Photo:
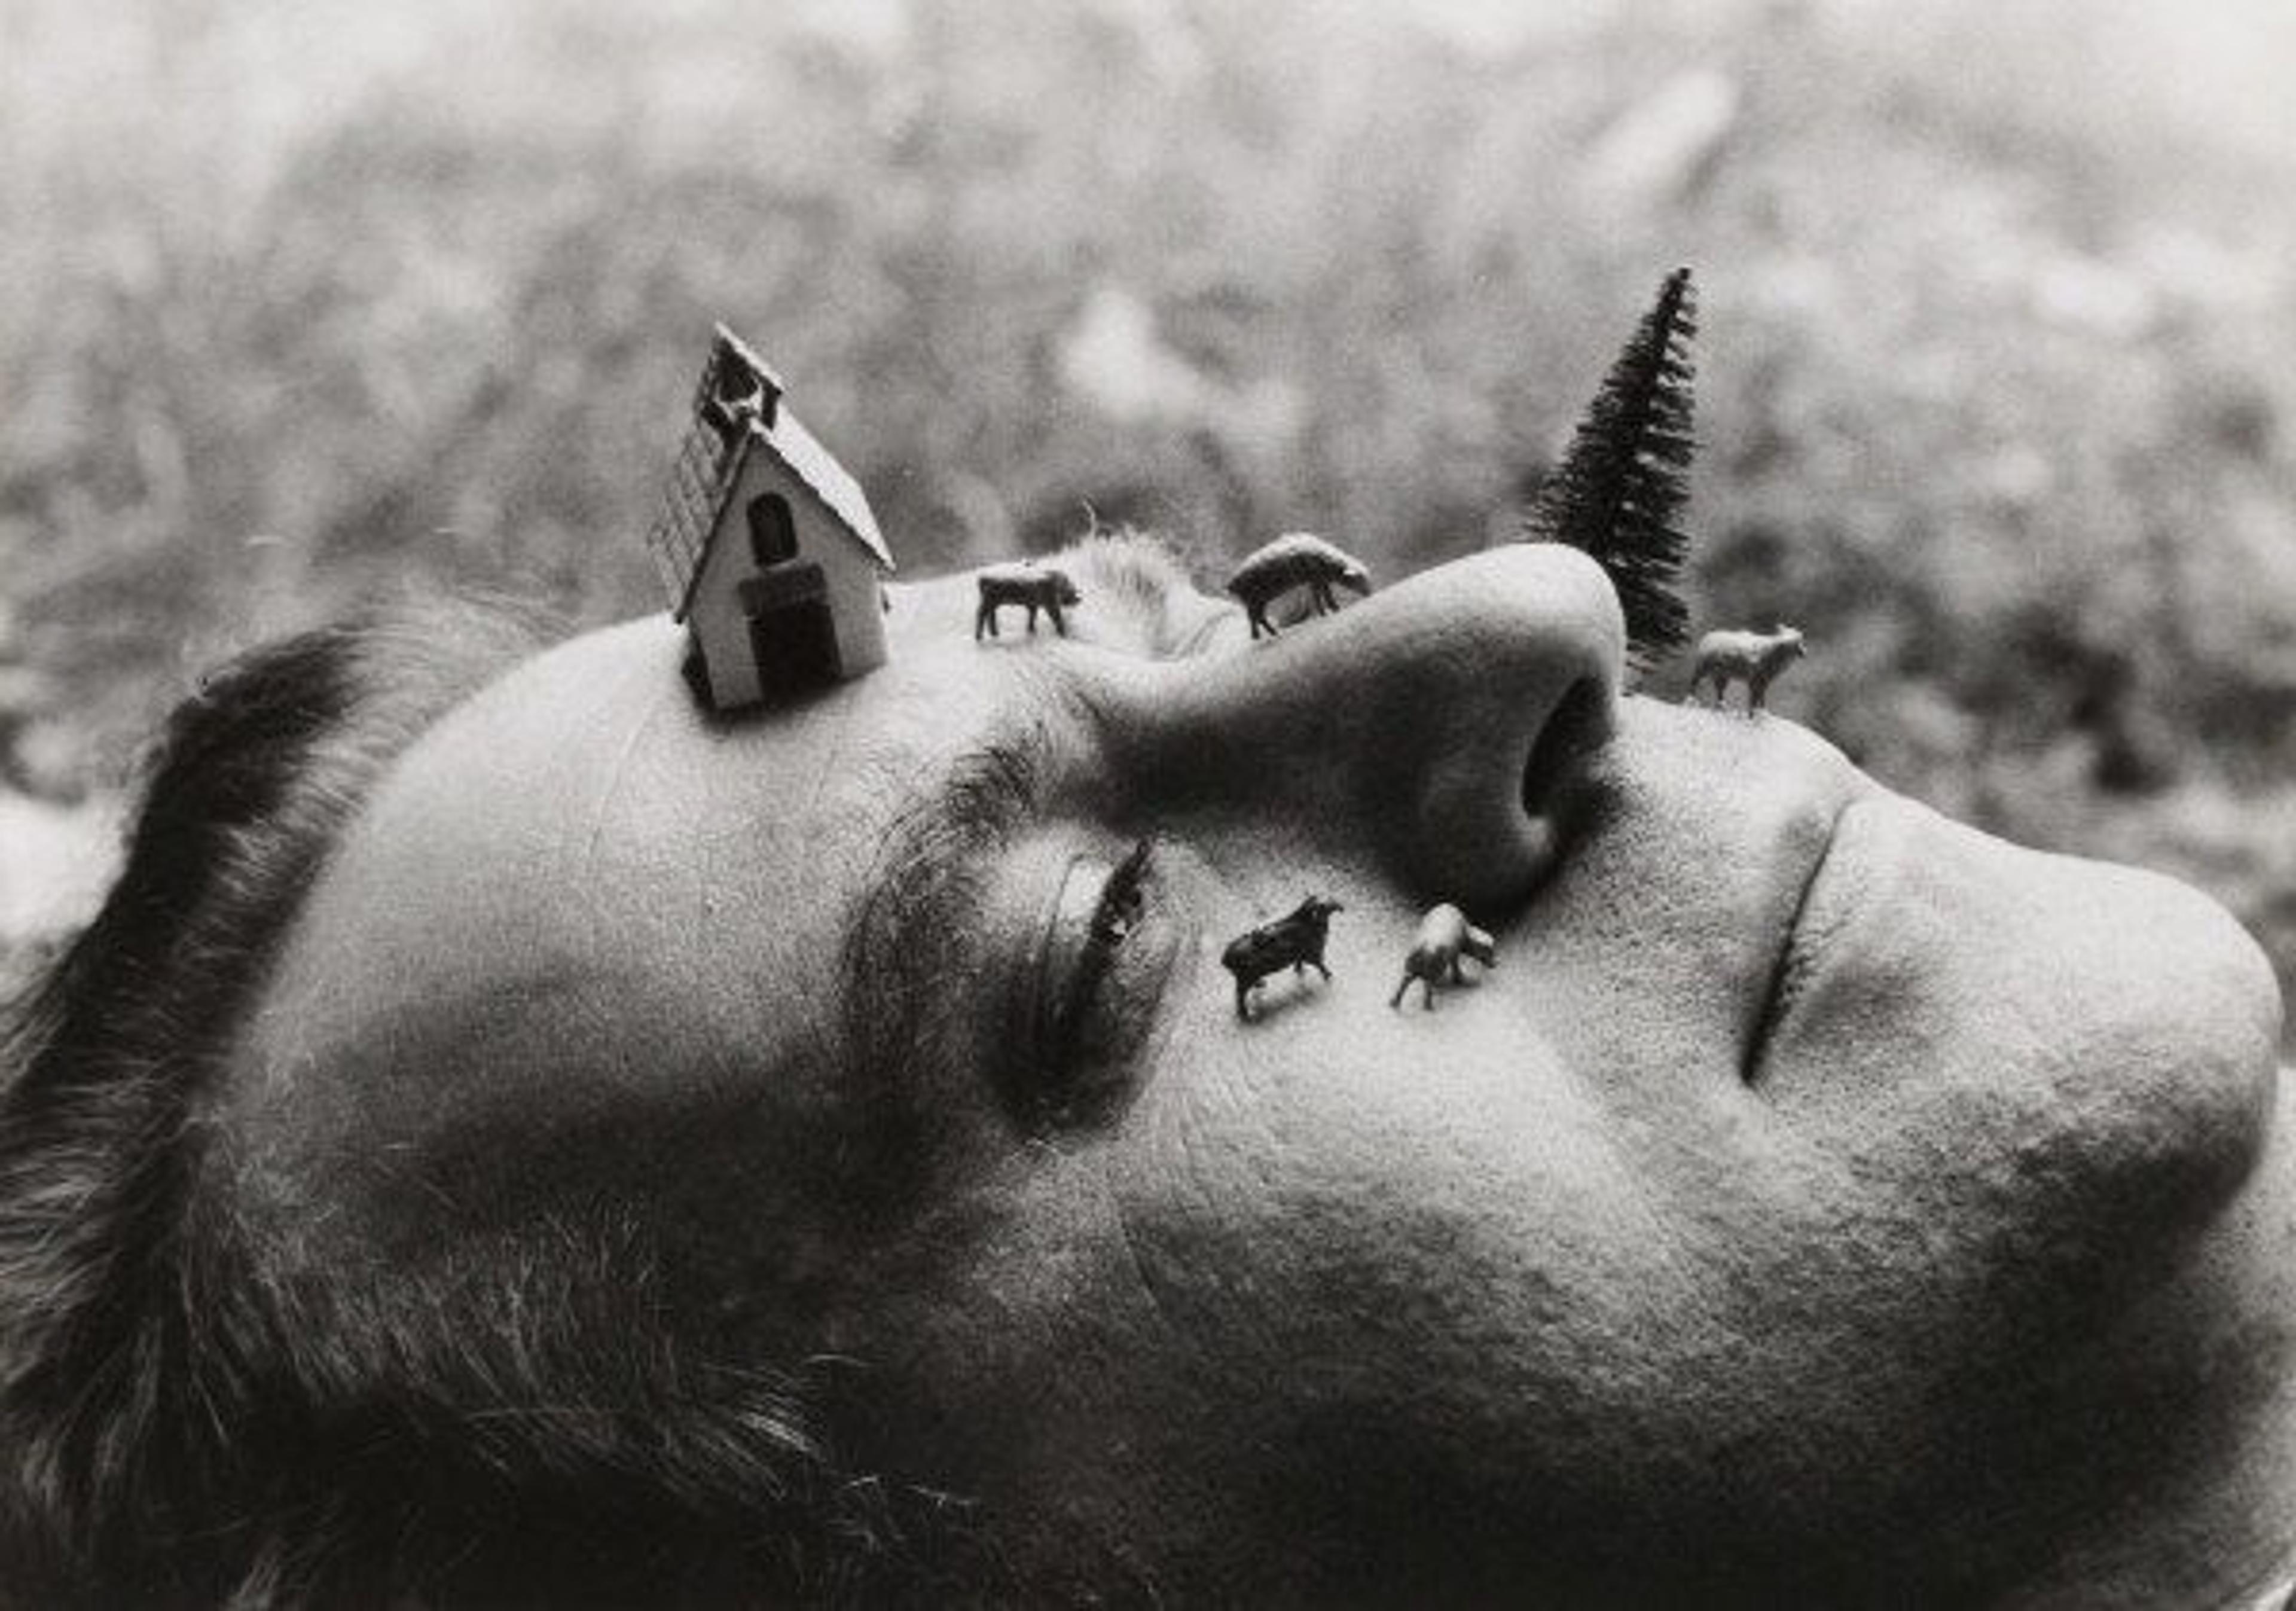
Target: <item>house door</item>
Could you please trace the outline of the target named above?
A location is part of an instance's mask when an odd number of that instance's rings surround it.
[[[739,593],[761,687],[767,692],[810,686],[838,678],[841,667],[824,578],[818,563],[793,562],[773,565],[740,583]]]

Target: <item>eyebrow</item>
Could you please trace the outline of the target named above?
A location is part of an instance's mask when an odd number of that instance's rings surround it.
[[[1050,727],[1033,721],[992,736],[962,755],[900,809],[885,829],[841,949],[846,1040],[861,1065],[902,1111],[909,1082],[898,1077],[919,1056],[946,1048],[952,1032],[946,1013],[952,982],[969,974],[965,954],[972,932],[966,919],[983,892],[986,860],[1040,815],[1054,771],[1054,746]]]
[[[973,933],[966,921],[985,890],[987,861],[1040,816],[1056,770],[1053,729],[1038,719],[993,734],[958,757],[898,810],[882,833],[840,949],[845,1044],[899,1112],[914,1085],[899,1077],[919,1057],[946,1049],[953,1031],[947,1014],[952,982],[975,971],[966,952]],[[1197,592],[1183,561],[1168,544],[1153,534],[1123,528],[1100,530],[1070,546],[1058,557],[1087,569],[1115,605],[1132,617],[1160,657],[1189,652],[1219,617],[1192,624],[1174,639],[1173,604]]]
[[[1220,602],[1198,589],[1181,555],[1162,537],[1128,527],[1099,530],[1071,545],[1059,558],[1089,570],[1110,602],[1131,617],[1157,658],[1168,658],[1185,652],[1204,635],[1204,622],[1187,622],[1185,634],[1176,631],[1175,604],[1189,600]]]

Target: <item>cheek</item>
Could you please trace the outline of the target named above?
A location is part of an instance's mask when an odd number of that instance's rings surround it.
[[[1493,1040],[1405,1019],[1416,1056],[1369,1024],[1308,1055],[1172,1081],[1137,1110],[1112,1176],[1127,1261],[1156,1319],[1155,1371],[1126,1383],[1177,1427],[1186,1463],[1235,1506],[1292,1537],[1342,1516],[1408,1552],[1412,1518],[1449,1518],[1420,1540],[1439,1560],[1473,1536],[1526,1572],[1652,1569],[1644,1551],[1818,1552],[1866,1533],[1866,1518],[1938,1475],[1912,1471],[1914,1451],[1982,1427],[1937,1426],[1938,1336],[1923,1327],[1922,1298],[1865,1282],[1855,1225],[1797,1203],[1814,1165],[1775,1138],[1691,1118],[1677,1134],[1620,1120],[1596,1082],[1515,1033]]]
[[[1371,1013],[1352,1023],[1273,1022],[1253,1035],[1248,1057],[1204,1054],[1136,1109],[1111,1175],[1133,1266],[1168,1335],[1185,1340],[1188,1397],[1210,1410],[1208,1448],[1329,1451],[1328,1467],[1368,1482],[1378,1470],[1467,1481],[1485,1496],[1570,1489],[1582,1472],[1634,1470],[1696,1376],[1681,1362],[1710,1348],[1709,1266],[1661,1214],[1606,1118],[1496,1000],[1448,999],[1436,1020],[1390,1012],[1381,990]]]

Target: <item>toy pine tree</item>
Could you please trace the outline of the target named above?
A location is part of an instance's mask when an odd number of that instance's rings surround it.
[[[1595,557],[1612,578],[1624,610],[1631,661],[1645,673],[1685,642],[1687,612],[1673,585],[1688,551],[1688,537],[1671,522],[1688,495],[1685,473],[1693,456],[1691,341],[1695,334],[1695,295],[1689,267],[1679,267],[1664,280],[1656,303],[1621,352],[1580,423],[1563,464],[1544,481],[1524,520],[1525,539],[1568,542]]]

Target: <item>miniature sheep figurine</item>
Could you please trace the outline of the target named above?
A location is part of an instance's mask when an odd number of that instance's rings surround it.
[[[986,567],[977,574],[979,602],[975,621],[975,638],[1000,636],[996,612],[1001,604],[1015,604],[1027,609],[1027,630],[1033,635],[1039,608],[1047,612],[1058,635],[1067,636],[1062,608],[1082,603],[1082,594],[1064,571],[1025,562]]]
[[[1399,1008],[1410,983],[1415,979],[1423,984],[1423,1008],[1432,1010],[1438,982],[1464,983],[1462,958],[1472,958],[1487,969],[1496,966],[1494,937],[1469,923],[1459,908],[1447,902],[1431,908],[1423,919],[1414,944],[1405,961],[1403,976],[1390,1000],[1390,1007]]]
[[[1308,532],[1283,534],[1245,557],[1230,578],[1226,589],[1246,606],[1252,637],[1278,635],[1266,611],[1277,596],[1295,588],[1306,587],[1315,613],[1321,615],[1339,609],[1332,588],[1335,582],[1365,596],[1372,591],[1366,568],[1334,545]]]
[[[1222,953],[1222,963],[1235,977],[1237,1016],[1251,1022],[1250,995],[1265,977],[1288,965],[1302,978],[1307,966],[1313,966],[1327,982],[1332,977],[1323,958],[1331,916],[1343,909],[1340,903],[1311,895],[1289,915],[1251,929],[1230,943]]]
[[[1703,635],[1696,649],[1693,674],[1685,703],[1695,702],[1701,685],[1710,678],[1714,686],[1714,709],[1724,707],[1728,684],[1734,678],[1745,683],[1747,689],[1746,711],[1750,717],[1763,707],[1767,686],[1787,666],[1806,654],[1803,635],[1799,629],[1781,624],[1771,633],[1719,630]]]

